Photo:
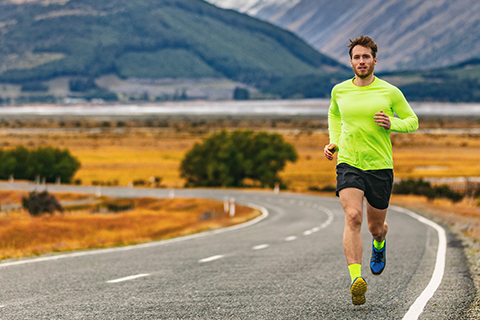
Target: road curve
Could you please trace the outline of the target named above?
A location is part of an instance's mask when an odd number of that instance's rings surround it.
[[[349,277],[342,248],[343,214],[338,199],[300,194],[244,191],[183,189],[174,191],[175,196],[220,199],[233,196],[238,203],[256,205],[264,208],[268,213],[262,220],[245,227],[129,247],[79,252],[33,259],[11,260],[0,263],[0,319],[404,319],[410,308],[431,282],[437,262],[439,238],[435,229],[395,208],[389,209],[388,264],[384,274],[373,278],[368,269],[371,239],[365,226],[363,231],[364,251],[363,272],[368,284],[367,303],[363,306],[352,306],[349,291]],[[420,314],[419,319],[459,319],[474,298],[474,288],[460,242],[447,232],[445,268],[439,285]],[[60,191],[98,193],[114,197],[171,196],[171,190],[161,189],[76,187],[50,185],[48,191]],[[0,183],[0,189],[32,190],[33,185]]]

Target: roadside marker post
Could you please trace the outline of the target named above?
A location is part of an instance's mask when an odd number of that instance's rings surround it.
[[[230,198],[230,207],[229,211],[230,213],[230,217],[234,217],[235,213],[235,200],[234,198]]]
[[[224,197],[224,212],[227,213],[229,212],[229,201],[228,197]]]

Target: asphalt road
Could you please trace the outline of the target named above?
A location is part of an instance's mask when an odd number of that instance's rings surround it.
[[[204,197],[222,200],[226,196],[235,198],[238,203],[258,205],[264,208],[265,213],[261,220],[247,226],[131,247],[77,252],[71,254],[41,257],[36,259],[11,260],[0,263],[0,319],[404,319],[408,311],[429,284],[434,273],[438,274],[438,255],[441,243],[437,230],[391,207],[387,219],[389,226],[387,257],[388,263],[385,272],[379,277],[372,276],[368,269],[371,239],[365,226],[363,231],[364,249],[363,274],[368,284],[367,304],[353,307],[349,293],[350,280],[342,248],[343,214],[338,199],[301,194],[220,190],[193,190],[175,190],[175,197]],[[419,319],[462,319],[462,314],[474,298],[474,289],[460,242],[447,232],[445,268],[440,278],[441,283],[421,311]],[[171,190],[157,189],[101,188],[102,194],[119,197],[153,196],[168,197]],[[95,187],[49,186],[49,191],[99,192]],[[0,184],[1,189],[23,189],[25,185]]]

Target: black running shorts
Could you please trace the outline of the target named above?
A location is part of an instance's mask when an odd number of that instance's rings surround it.
[[[337,180],[336,196],[338,196],[340,190],[347,188],[356,188],[362,190],[369,204],[374,208],[382,210],[388,208],[393,184],[393,169],[369,170],[361,170],[345,163],[341,163],[336,166]]]

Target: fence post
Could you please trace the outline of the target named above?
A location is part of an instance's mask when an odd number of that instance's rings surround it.
[[[229,200],[227,196],[225,196],[224,199],[224,213],[228,213],[229,211]]]
[[[230,208],[229,213],[230,211],[230,217],[234,217],[235,213],[235,200],[234,198],[230,198]]]
[[[274,188],[274,193],[277,194],[279,193],[280,189],[279,183],[277,182],[276,181]]]
[[[14,177],[12,173],[9,177],[9,182],[11,185],[14,181]]]

